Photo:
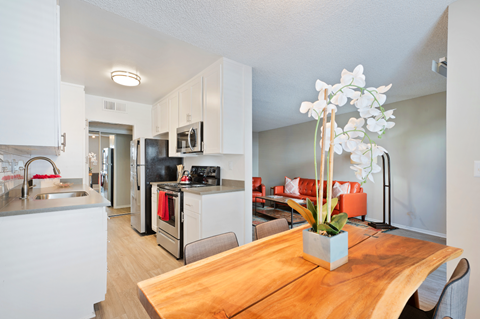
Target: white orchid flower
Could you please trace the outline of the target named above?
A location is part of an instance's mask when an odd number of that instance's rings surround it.
[[[372,95],[368,92],[363,92],[365,93],[361,95],[356,99],[351,101],[353,102],[354,101],[355,106],[360,109],[363,108],[370,107],[372,104],[374,100],[374,96]],[[359,94],[354,94],[354,97],[358,95]]]
[[[374,179],[373,174],[381,171],[381,167],[375,163],[372,163],[372,165],[371,169],[367,169],[368,179],[371,180],[374,184]]]
[[[347,138],[345,137],[344,136],[343,131],[341,128],[337,127],[337,123],[335,121],[334,125],[335,129],[334,128],[334,133],[337,137],[334,140],[334,152],[338,154],[342,154],[343,150],[341,143]],[[330,144],[330,137],[331,127],[330,123],[326,123],[326,133],[325,137],[326,143],[325,151],[329,152]],[[320,146],[322,146],[323,134],[323,125],[321,129],[321,134],[322,138],[320,141]]]
[[[358,111],[361,117],[364,118],[369,118],[373,116],[377,116],[378,115],[382,112],[375,107],[373,107],[368,106],[363,108],[358,109]]]
[[[332,110],[336,110],[334,111],[337,112],[337,108],[336,105],[332,104],[330,104],[327,106],[326,113],[327,114],[333,113],[332,112]],[[324,116],[323,112],[320,117],[321,118],[323,118],[323,114]]]
[[[350,153],[356,150],[357,146],[360,144],[360,140],[352,139],[346,139],[348,140],[344,141],[342,145],[345,151]]]
[[[308,101],[305,101],[301,103],[300,110],[301,113],[305,113],[309,112],[312,108],[313,107],[313,103]]]
[[[384,120],[393,119],[396,117],[393,115],[393,111],[397,110],[395,109],[391,109],[393,110],[386,111],[382,114],[377,115],[375,119],[378,120],[383,117],[386,119]]]
[[[354,166],[349,167],[354,170],[357,178],[362,181],[365,179],[366,173],[363,168],[356,165]]]
[[[355,68],[353,72],[350,72],[345,69],[342,71],[341,76],[341,84],[344,85],[352,84],[360,87],[364,87],[365,85],[365,76],[363,73],[364,69],[362,65],[360,64]]]
[[[382,94],[387,92],[392,86],[392,84],[391,84],[387,86],[381,86],[378,88],[377,89],[378,93],[381,93]]]
[[[383,119],[381,119],[377,121],[375,119],[371,118],[370,117],[367,121],[367,129],[372,132],[379,132],[383,130],[387,126],[387,122]]]
[[[365,135],[360,132],[355,132],[355,130],[358,131],[364,131],[363,125],[365,124],[365,120],[362,118],[357,119],[353,118],[350,118],[348,122],[344,128],[344,132],[349,132],[345,134],[347,134],[352,138]]]
[[[327,84],[328,83],[322,82],[324,81],[317,80],[315,86],[316,90],[321,93],[319,93],[319,99],[321,99],[320,96],[323,90],[327,90],[327,96],[331,93],[332,89],[332,86]],[[322,93],[322,97],[323,99],[323,95]]]
[[[343,85],[341,84],[337,84],[333,86],[332,91],[334,95],[332,99],[331,100],[332,103],[337,105],[339,106],[343,106],[347,102],[349,97],[353,95],[355,91],[349,88],[343,87]]]
[[[317,120],[319,115],[322,115],[322,112],[326,105],[326,101],[324,100],[319,100],[314,103],[313,103],[312,107],[309,111],[308,116],[313,116],[313,118]]]

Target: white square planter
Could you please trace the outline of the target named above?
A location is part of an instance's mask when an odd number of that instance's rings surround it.
[[[60,178],[52,178],[48,179],[33,179],[32,181],[32,185],[34,185],[34,188],[43,188],[56,187],[60,182]]]
[[[311,229],[305,229],[303,232],[303,258],[328,270],[333,270],[348,262],[348,232],[342,231],[337,235],[330,237],[325,236],[309,231]]]

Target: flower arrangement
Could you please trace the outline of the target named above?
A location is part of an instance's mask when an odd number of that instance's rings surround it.
[[[32,179],[50,179],[61,178],[61,176],[59,175],[41,175],[37,174],[33,176]]]
[[[348,219],[347,213],[341,213],[332,217],[332,212],[338,201],[337,197],[331,199],[333,166],[333,159],[334,153],[340,154],[344,151],[351,153],[350,158],[354,165],[350,167],[363,185],[368,180],[374,181],[373,174],[380,172],[381,168],[376,163],[376,158],[387,152],[384,148],[372,141],[370,134],[377,134],[380,139],[387,130],[393,128],[395,123],[389,120],[396,118],[393,114],[394,110],[385,110],[383,106],[386,100],[386,93],[393,85],[366,88],[364,69],[362,65],[358,65],[352,73],[344,69],[341,74],[341,81],[333,86],[319,80],[316,81],[315,88],[319,93],[317,102],[303,102],[300,107],[300,112],[305,113],[317,120],[314,143],[314,154],[316,189],[316,206],[308,198],[306,208],[291,200],[288,201],[289,206],[301,214],[311,225],[314,232],[325,235],[332,236],[338,234],[344,226]],[[337,107],[341,107],[347,103],[348,99],[351,99],[351,104],[356,106],[360,116],[356,118],[352,117],[342,130],[335,121],[335,114]],[[323,117],[320,145],[322,149],[320,169],[320,190],[318,183],[317,158],[316,148],[319,124]],[[326,163],[327,167],[327,201],[325,205],[319,206],[323,196],[325,153],[327,153]],[[330,113],[330,123],[325,122]]]

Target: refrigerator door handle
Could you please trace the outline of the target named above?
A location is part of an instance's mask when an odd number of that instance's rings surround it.
[[[139,151],[140,141],[137,141],[136,158],[136,176],[137,190],[140,190],[140,186],[138,182],[139,175],[138,172],[138,165],[139,167],[138,163]]]

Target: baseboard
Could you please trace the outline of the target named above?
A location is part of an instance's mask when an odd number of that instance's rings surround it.
[[[122,205],[113,207],[115,209],[126,208],[131,206],[129,205]]]
[[[417,232],[442,238],[446,238],[446,234],[436,232],[422,229],[409,226],[402,225],[400,224],[392,223],[392,226],[399,227],[397,228],[408,230]],[[382,222],[382,220],[379,220],[371,218],[366,218],[367,221],[378,222]]]

